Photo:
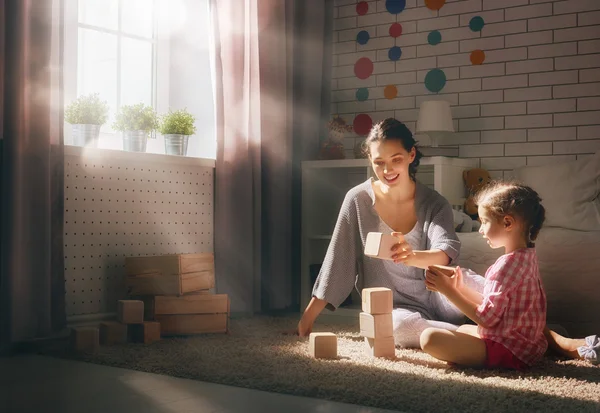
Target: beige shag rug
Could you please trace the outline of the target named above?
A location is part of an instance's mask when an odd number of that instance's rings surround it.
[[[96,355],[76,356],[68,353],[62,345],[47,346],[43,352],[54,356],[72,358],[107,365],[223,384],[324,399],[409,412],[600,412],[600,368],[581,361],[563,361],[547,358],[539,366],[526,372],[490,371],[451,368],[420,351],[403,349],[396,349],[396,360],[374,359],[365,354],[365,344],[356,327],[317,324],[314,331],[331,331],[338,334],[338,360],[318,360],[310,358],[308,351],[308,339],[281,333],[295,328],[296,319],[258,316],[251,318],[232,320],[230,334],[207,335],[184,338],[166,338],[152,345],[128,344],[102,348]]]

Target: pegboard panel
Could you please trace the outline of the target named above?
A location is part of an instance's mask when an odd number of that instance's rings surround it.
[[[176,253],[213,252],[214,167],[193,163],[189,159],[164,156],[160,163],[152,162],[139,153],[127,156],[111,157],[65,156],[65,263],[67,316],[116,312],[116,301],[125,297],[124,278],[124,261],[126,256],[146,256]]]

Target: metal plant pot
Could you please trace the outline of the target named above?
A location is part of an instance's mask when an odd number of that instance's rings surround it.
[[[72,141],[74,146],[90,147],[97,148],[98,142],[101,125],[89,124],[72,124]]]
[[[146,152],[146,149],[148,137],[148,132],[141,130],[135,130],[133,131],[124,131],[122,135],[123,137],[123,150],[133,152]]]
[[[165,154],[172,155],[186,156],[187,152],[189,135],[173,134],[164,134],[165,150]]]

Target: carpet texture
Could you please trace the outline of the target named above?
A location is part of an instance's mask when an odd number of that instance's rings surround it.
[[[519,412],[600,412],[600,368],[581,361],[563,361],[547,358],[539,366],[524,373],[451,368],[420,351],[396,349],[396,360],[374,359],[366,355],[364,342],[355,326],[332,326],[321,324],[315,325],[315,331],[331,331],[338,334],[338,359],[330,361],[310,359],[308,352],[308,339],[281,333],[295,328],[295,319],[259,316],[251,318],[232,320],[230,334],[208,335],[183,338],[166,338],[152,345],[128,344],[101,348],[96,355],[71,355],[62,344],[48,345],[41,351],[46,354],[107,365],[242,387],[325,399],[408,412],[498,412],[502,411]]]

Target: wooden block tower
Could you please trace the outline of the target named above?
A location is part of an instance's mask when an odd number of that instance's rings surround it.
[[[393,298],[391,289],[380,287],[375,288],[366,288],[362,290],[362,311],[360,314],[360,335],[364,337],[365,342],[367,345],[367,352],[373,357],[395,358],[395,347],[393,333],[392,311],[393,307]]]

